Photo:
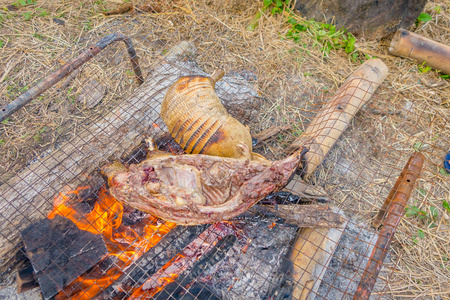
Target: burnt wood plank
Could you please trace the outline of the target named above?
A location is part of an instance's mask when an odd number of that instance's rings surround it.
[[[26,255],[31,261],[34,272],[42,292],[44,299],[50,299],[66,286],[89,269],[100,261],[108,252],[104,241],[101,236],[80,229],[71,221],[57,215],[54,219],[44,219],[29,226],[21,232],[25,247]]]

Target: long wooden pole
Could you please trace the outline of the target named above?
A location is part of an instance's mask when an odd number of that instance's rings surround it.
[[[450,74],[450,46],[445,45],[419,35],[400,28],[395,34],[391,42],[389,50],[390,53],[396,56],[401,56],[413,59],[417,61],[447,74]]]
[[[314,118],[305,131],[292,145],[289,150],[292,151],[301,146],[305,146],[309,148],[309,152],[305,154],[306,162],[306,166],[304,169],[304,177],[307,178],[311,176],[315,170],[323,161],[327,154],[350,123],[352,119],[358,111],[371,97],[379,86],[384,80],[388,73],[388,68],[380,59],[370,59],[363,64],[349,76],[342,86],[331,99]]]
[[[349,124],[351,120],[363,104],[367,102],[387,75],[388,70],[385,64],[379,59],[372,59],[367,61],[351,74],[343,85],[316,116],[307,128],[302,136],[294,142],[291,151],[303,144],[310,149],[306,156],[306,164],[304,177],[308,177],[313,174],[317,166],[321,164],[328,152]],[[289,257],[293,265],[293,278],[296,283],[293,293],[293,298],[301,300],[306,299],[313,299],[319,287],[326,269],[343,233],[343,229],[325,228],[303,228],[299,232],[293,244]]]

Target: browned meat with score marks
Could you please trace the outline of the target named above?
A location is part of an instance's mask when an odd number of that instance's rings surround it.
[[[161,111],[160,115],[166,124],[172,136],[187,153],[192,154],[204,154],[224,157],[241,158],[246,158],[254,160],[265,159],[258,154],[252,152],[252,140],[249,127],[244,125],[230,115],[219,99],[215,91],[215,84],[224,74],[223,70],[218,69],[211,77],[196,75],[182,77],[178,80],[169,88],[161,105]],[[251,150],[245,153],[241,152],[240,143],[244,144]]]
[[[118,200],[129,206],[152,214],[165,220],[185,225],[192,225],[227,220],[244,212],[260,200],[270,194],[277,191],[286,185],[300,163],[303,152],[299,150],[292,155],[282,160],[272,162],[211,156],[198,154],[189,154],[176,156],[161,152],[154,154],[138,165],[130,165],[129,169],[118,163],[114,163],[103,168],[103,174],[107,176],[111,194]],[[244,144],[243,151],[250,151]]]

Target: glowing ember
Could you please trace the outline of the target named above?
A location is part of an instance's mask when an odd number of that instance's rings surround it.
[[[57,215],[70,219],[79,229],[102,235],[108,248],[109,253],[107,258],[114,258],[114,266],[110,268],[105,272],[99,264],[88,272],[78,278],[57,295],[55,299],[91,299],[98,293],[110,285],[123,273],[120,271],[127,267],[130,263],[138,258],[144,253],[157,244],[163,236],[174,227],[176,223],[166,222],[147,214],[142,221],[128,226],[123,224],[123,217],[124,209],[122,204],[109,194],[104,186],[99,190],[97,195],[98,199],[94,207],[91,212],[83,214],[76,210],[77,203],[69,204],[75,196],[77,199],[80,192],[90,187],[82,187],[77,190],[59,194],[55,199],[53,211],[49,213],[48,218],[52,219]]]

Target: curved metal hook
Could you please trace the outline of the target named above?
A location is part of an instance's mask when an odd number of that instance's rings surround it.
[[[96,55],[109,45],[118,41],[122,41],[125,43],[138,84],[141,85],[144,81],[133,44],[129,37],[120,33],[114,33],[106,36],[99,41],[94,45],[85,50],[77,57],[73,59],[64,65],[58,70],[48,76],[43,80],[8,104],[0,108],[0,122],[8,117],[17,110],[42,93],[54,85],[62,79],[77,69]]]

